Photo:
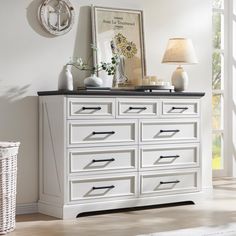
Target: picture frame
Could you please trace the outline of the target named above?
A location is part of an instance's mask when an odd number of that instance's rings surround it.
[[[109,81],[113,80],[113,87],[114,86],[128,86],[130,87],[142,84],[142,80],[146,74],[145,52],[144,37],[143,14],[143,10],[136,10],[93,6],[91,7],[93,43],[97,49],[94,55],[94,63],[95,65],[101,62],[105,62],[109,63],[114,53],[118,53],[120,59],[116,69],[116,73],[112,76],[103,71],[99,71],[98,76],[102,78],[106,85],[108,80]],[[116,85],[114,85],[115,80]]]

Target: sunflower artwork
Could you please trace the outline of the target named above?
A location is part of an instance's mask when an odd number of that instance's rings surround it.
[[[115,35],[115,43],[118,49],[120,50],[121,54],[128,58],[133,58],[137,53],[137,48],[135,43],[131,41],[130,43],[125,36],[121,33],[119,33]]]
[[[113,85],[114,86],[124,85],[128,83],[129,79],[126,74],[125,65],[126,60],[133,58],[137,53],[138,52],[136,44],[134,42],[130,41],[121,33],[117,33],[114,37],[114,38],[111,42],[111,47],[113,54],[119,55],[119,62],[117,66],[116,71],[114,78]]]

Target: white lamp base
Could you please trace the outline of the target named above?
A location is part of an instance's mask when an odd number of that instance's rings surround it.
[[[188,85],[188,76],[186,72],[187,71],[184,71],[183,67],[179,66],[179,68],[178,66],[174,72],[173,72],[171,80],[172,80],[172,84],[174,87],[175,91],[185,91],[187,89]]]

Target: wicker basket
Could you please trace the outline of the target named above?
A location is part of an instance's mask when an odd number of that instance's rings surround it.
[[[5,234],[12,231],[15,227],[16,197],[16,190],[17,170],[17,156],[18,150],[20,143],[6,142],[0,142],[0,234]]]

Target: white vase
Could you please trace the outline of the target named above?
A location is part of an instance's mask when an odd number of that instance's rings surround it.
[[[60,90],[64,90],[73,91],[73,77],[71,71],[71,66],[67,65],[63,70],[59,83],[58,89]]]
[[[86,78],[85,77],[84,84],[86,87],[101,87],[103,84],[103,80],[100,78],[95,75],[97,74],[91,74],[91,76],[90,76]]]

